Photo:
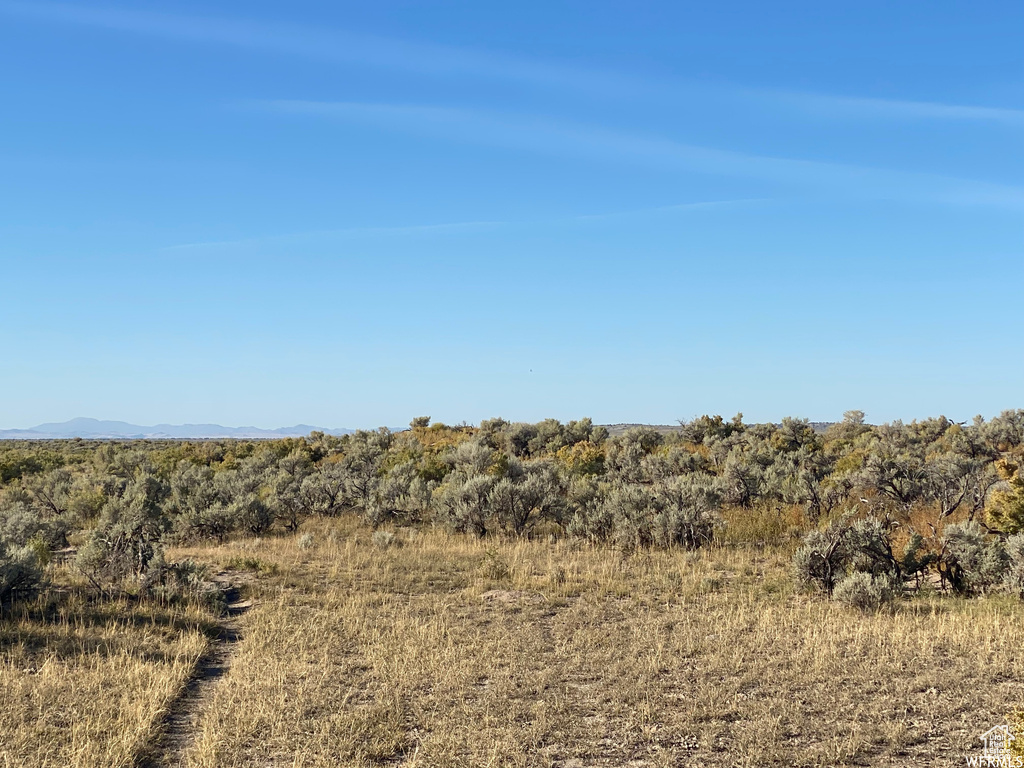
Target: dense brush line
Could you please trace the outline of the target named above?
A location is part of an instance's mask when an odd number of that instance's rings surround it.
[[[58,441],[8,445],[0,449],[0,601],[35,586],[52,553],[76,543],[76,566],[99,587],[131,581],[149,587],[168,578],[161,547],[167,543],[263,534],[276,527],[295,532],[307,516],[333,516],[354,510],[371,525],[434,524],[477,535],[568,535],[627,548],[706,546],[722,531],[725,510],[740,515],[770,508],[800,508],[809,537],[796,563],[804,578],[833,593],[839,581],[859,573],[861,591],[880,595],[920,579],[927,568],[937,569],[942,584],[966,593],[984,587],[972,570],[949,556],[959,541],[973,540],[984,551],[976,557],[1008,563],[1021,544],[1008,538],[1024,529],[1024,409],[964,425],[942,418],[868,426],[862,412],[849,411],[842,422],[818,433],[807,420],[786,418],[779,424],[745,424],[740,417],[702,416],[668,433],[641,426],[614,437],[588,420],[528,424],[492,419],[475,426],[448,426],[417,417],[406,431],[362,431],[338,437],[315,432],[307,437],[274,441],[132,442]],[[911,547],[903,555],[873,560],[867,569],[856,564],[874,549],[890,551],[894,545]],[[1002,554],[984,553],[991,542]]]

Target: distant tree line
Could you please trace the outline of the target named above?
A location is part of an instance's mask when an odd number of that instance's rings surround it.
[[[298,530],[306,518],[358,513],[371,527],[432,524],[477,536],[570,536],[631,551],[654,547],[703,548],[721,535],[725,522],[774,510],[798,510],[808,536],[796,556],[799,576],[829,593],[846,594],[855,580],[870,599],[935,576],[943,586],[966,594],[1024,579],[1015,569],[1024,557],[1024,410],[1013,410],[989,421],[954,423],[945,418],[871,426],[857,410],[819,433],[807,420],[788,418],[779,423],[746,424],[741,417],[701,416],[668,432],[640,426],[613,437],[587,419],[565,423],[550,419],[532,425],[491,418],[477,426],[448,426],[417,417],[406,431],[361,431],[338,437],[315,432],[304,438],[258,441],[5,442],[0,445],[0,604],[37,585],[50,558],[73,555],[76,567],[99,588],[128,581],[147,586],[167,576],[163,545]]]

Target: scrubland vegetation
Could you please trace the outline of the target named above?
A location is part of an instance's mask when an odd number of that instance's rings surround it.
[[[236,620],[241,635],[231,664],[174,760],[189,766],[352,765],[468,766],[953,764],[961,762],[983,730],[1014,717],[1024,701],[1024,410],[960,425],[943,418],[870,427],[856,411],[822,433],[793,418],[773,426],[704,416],[669,432],[639,427],[613,437],[589,422],[449,426],[414,420],[410,429],[260,442],[7,443],[0,448],[0,669],[5,695],[0,711],[0,765],[112,766],[170,759],[152,752],[168,709],[218,636],[228,583],[244,590],[256,605]]]

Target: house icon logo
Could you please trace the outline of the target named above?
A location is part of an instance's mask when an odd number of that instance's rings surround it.
[[[984,743],[983,757],[1000,758],[1005,757],[1010,755],[1012,743],[1016,739],[1008,725],[999,725],[988,730],[979,737]]]
[[[968,765],[1013,768],[1021,768],[1024,764],[1024,759],[1013,754],[1013,742],[1017,740],[1010,726],[998,725],[981,734],[979,738],[983,743],[984,747],[981,755],[968,758]]]

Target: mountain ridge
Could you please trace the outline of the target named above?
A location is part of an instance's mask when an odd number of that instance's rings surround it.
[[[0,439],[44,440],[49,439],[223,439],[277,439],[285,437],[303,437],[316,430],[335,436],[352,433],[356,430],[345,428],[324,428],[303,424],[273,429],[264,429],[251,426],[229,427],[217,424],[187,424],[175,425],[163,423],[151,426],[138,425],[120,421],[77,417],[65,422],[48,422],[26,429],[0,429]]]

